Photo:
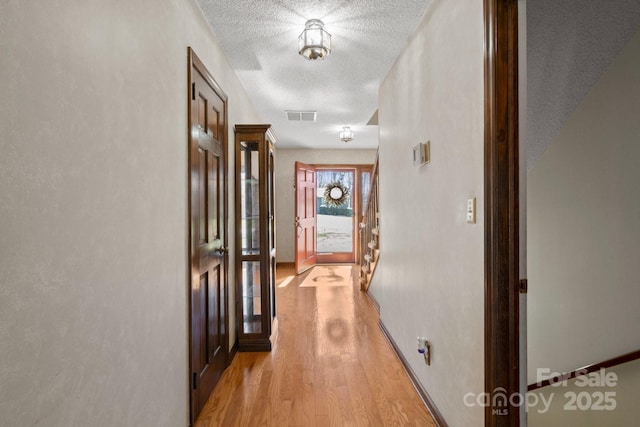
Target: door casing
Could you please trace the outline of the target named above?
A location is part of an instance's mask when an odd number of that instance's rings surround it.
[[[485,176],[484,181],[485,195],[485,390],[492,403],[494,394],[503,392],[509,402],[507,407],[493,408],[489,404],[485,409],[485,426],[520,426],[520,408],[512,405],[510,397],[520,392],[519,381],[520,370],[519,341],[519,210],[518,53],[518,0],[484,0],[485,66]]]
[[[342,263],[356,263],[360,258],[360,251],[363,249],[359,247],[360,240],[359,237],[359,224],[363,219],[362,210],[364,209],[362,197],[362,173],[367,172],[371,173],[373,169],[373,165],[369,164],[315,164],[316,171],[331,170],[342,171],[353,171],[354,175],[354,184],[351,197],[353,197],[353,217],[352,253],[345,253],[327,254],[317,253],[317,264],[327,263],[331,264]]]

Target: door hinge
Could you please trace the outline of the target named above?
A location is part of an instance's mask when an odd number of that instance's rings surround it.
[[[195,100],[196,99],[195,94],[195,82],[193,82],[192,85],[192,100]]]
[[[528,280],[526,279],[521,279],[519,283],[519,292],[523,294],[526,294],[528,291]]]
[[[193,377],[192,384],[193,390],[196,390],[197,388],[197,373],[195,372],[193,373]]]

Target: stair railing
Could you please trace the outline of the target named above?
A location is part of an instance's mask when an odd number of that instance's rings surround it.
[[[380,251],[380,233],[379,222],[378,199],[379,195],[378,184],[378,158],[376,155],[376,159],[371,176],[369,193],[367,197],[367,202],[359,225],[360,237],[360,283],[362,291],[367,291],[371,282]]]

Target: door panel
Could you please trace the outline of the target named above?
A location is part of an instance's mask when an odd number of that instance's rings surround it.
[[[296,197],[295,202],[296,210],[295,214],[296,252],[296,271],[300,273],[312,267],[316,264],[316,218],[315,214],[316,210],[316,176],[315,167],[299,162],[295,162],[296,191]]]
[[[209,229],[208,231],[209,235],[213,241],[220,239],[220,210],[221,204],[219,186],[220,188],[220,165],[217,156],[210,155],[207,165],[209,169],[207,174],[209,181],[208,186],[211,190],[210,193],[210,197],[208,201],[209,215],[208,214],[209,222]]]
[[[216,288],[212,293],[208,287],[208,291],[206,295],[207,305],[206,311],[208,314],[207,318],[209,322],[208,331],[215,331],[217,332],[223,330],[223,326],[221,324],[221,313],[223,312],[223,308],[220,303],[220,294],[218,285]],[[223,344],[220,340],[223,334],[219,333],[215,333],[211,334],[207,333],[206,336],[211,339],[207,346],[210,354],[214,360],[218,357],[218,353],[223,349]],[[220,265],[217,265],[213,271],[213,279],[210,283],[219,284],[221,279],[220,274]]]
[[[206,166],[206,151],[200,147],[198,147],[198,153],[197,186],[197,204],[198,210],[196,219],[198,226],[198,244],[201,245],[206,243],[206,234],[205,229],[207,220],[206,211],[206,173],[204,173]]]
[[[228,350],[227,287],[226,268],[228,261],[225,248],[226,242],[226,174],[224,169],[226,146],[226,99],[202,64],[190,49],[190,69],[189,140],[190,270],[190,325],[191,421],[194,422],[226,366]]]

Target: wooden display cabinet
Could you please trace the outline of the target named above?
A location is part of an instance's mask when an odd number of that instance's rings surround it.
[[[239,351],[270,351],[272,326],[276,313],[275,276],[275,215],[274,192],[274,151],[275,139],[270,125],[264,124],[235,125],[235,175],[236,281],[236,294],[238,321],[238,339]]]

